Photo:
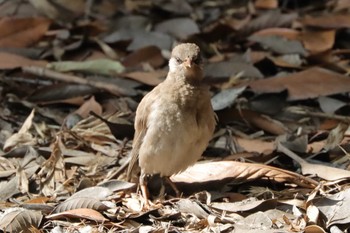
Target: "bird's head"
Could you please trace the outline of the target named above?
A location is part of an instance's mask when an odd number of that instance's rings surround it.
[[[172,51],[171,58],[169,61],[169,71],[181,77],[185,77],[186,79],[195,81],[196,80],[201,80],[203,77],[202,65],[202,61],[200,53],[200,50],[198,46],[192,43],[185,43],[176,46]]]

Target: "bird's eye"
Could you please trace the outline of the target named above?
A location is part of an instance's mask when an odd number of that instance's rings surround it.
[[[176,58],[176,62],[180,64],[181,62],[182,64],[182,60],[180,58],[176,57],[175,60]]]

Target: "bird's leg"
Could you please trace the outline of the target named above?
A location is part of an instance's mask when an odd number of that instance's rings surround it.
[[[147,207],[149,207],[149,194],[147,186],[146,174],[141,171],[140,177],[139,178],[139,182],[142,196],[144,200],[146,208]]]
[[[168,176],[165,176],[164,178],[166,181],[171,187],[175,192],[176,196],[176,197],[180,197],[181,195],[181,194],[177,187],[176,186],[171,180]]]

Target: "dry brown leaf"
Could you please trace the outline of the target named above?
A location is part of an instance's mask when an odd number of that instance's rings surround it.
[[[58,22],[67,22],[71,23],[75,17],[85,8],[85,1],[83,0],[70,1],[64,0],[57,0],[53,2],[49,0],[29,0],[30,3],[40,12],[50,18]],[[73,12],[76,10],[81,11],[79,12]]]
[[[326,225],[327,228],[335,224],[348,224],[350,220],[349,208],[350,202],[350,189],[347,189],[332,195],[328,195],[319,199],[315,201],[314,200],[314,204],[320,211],[325,217],[325,221]]]
[[[305,233],[326,233],[326,232],[322,227],[315,225],[309,225],[305,227],[304,232]]]
[[[292,101],[293,100],[302,100],[316,98],[320,96],[324,96],[341,93],[345,93],[350,91],[350,79],[343,75],[336,73],[332,71],[317,67],[315,67],[283,77],[274,77],[266,79],[253,81],[249,85],[253,91],[260,93],[271,93],[280,92],[284,90],[288,90],[288,99]]]
[[[32,125],[35,111],[34,108],[23,124],[20,130],[5,141],[3,151],[7,152],[17,147],[25,145],[34,145],[36,142],[36,140],[30,132],[28,132]]]
[[[338,124],[338,126],[330,131],[328,137],[324,146],[324,149],[327,151],[331,150],[339,146],[343,140],[344,138],[344,136],[349,127],[349,125],[350,124],[341,122],[341,123]]]
[[[300,34],[300,32],[294,29],[286,28],[265,28],[267,29],[263,29],[254,33],[253,35],[266,36],[278,36],[283,37],[290,40],[296,40],[299,38]]]
[[[126,56],[123,60],[122,64],[126,67],[131,67],[135,66],[142,65],[142,63],[147,63],[153,67],[153,68],[157,68],[164,64],[165,60],[161,53],[161,51],[158,47],[154,46],[148,46],[143,48],[142,48],[135,51]]]
[[[286,133],[288,131],[285,125],[284,125],[280,122],[269,117],[253,111],[243,109],[239,111],[236,109],[227,109],[218,113],[218,116],[220,120],[220,122],[224,123],[228,123],[232,121],[234,119],[241,120],[254,126],[265,131],[275,135],[282,135]]]
[[[244,150],[244,151],[251,152],[256,152],[262,154],[271,153],[274,149],[274,142],[272,141],[266,141],[259,139],[250,139],[238,137],[236,139],[239,146],[245,149]]]
[[[205,182],[217,180],[223,180],[229,178],[233,179],[238,182],[243,180],[248,181],[258,179],[262,179],[266,178],[270,180],[274,180],[278,182],[288,182],[296,184],[303,187],[311,188],[316,186],[317,182],[313,180],[303,176],[296,173],[266,165],[258,164],[245,163],[230,161],[221,161],[217,162],[209,162],[197,163],[183,172],[172,176],[171,180],[175,182],[195,183],[196,182]]]
[[[80,108],[75,111],[75,113],[80,115],[82,118],[86,118],[90,113],[91,112],[93,112],[99,115],[102,115],[102,106],[97,102],[96,101],[94,96],[92,96],[80,106]]]
[[[11,47],[22,48],[30,46],[38,42],[48,29],[51,23],[50,19],[42,18],[2,18],[0,21],[0,29],[1,27],[0,36],[0,47]]]
[[[190,36],[196,34],[200,32],[200,30],[198,26],[195,21],[190,18],[172,18],[174,19],[166,20],[156,25],[155,26],[155,31],[163,32],[175,37],[176,38],[180,40],[184,40],[188,38]]]
[[[315,175],[319,177],[328,181],[333,181],[341,179],[350,179],[350,171],[338,168],[327,166],[320,164],[310,163],[300,157],[296,154],[285,147],[280,143],[278,141],[277,145],[277,149],[287,155],[298,163],[300,164],[302,174],[307,175]]]
[[[108,207],[102,203],[102,202],[95,198],[93,194],[91,194],[90,197],[76,197],[70,198],[56,206],[52,213],[60,213],[71,210],[84,208],[91,209],[99,211],[104,211],[108,209]]]
[[[301,33],[301,39],[305,47],[309,52],[314,53],[318,53],[326,51],[332,48],[334,44],[336,31],[334,30],[322,30],[324,31],[318,30],[313,30],[307,29]]]
[[[218,202],[213,202],[211,205],[213,208],[225,211],[233,212],[250,211],[251,211],[257,208],[264,209],[266,209],[267,206],[271,207],[272,206],[276,206],[277,204],[277,200],[273,199],[265,200],[258,200],[254,198],[249,198],[241,201],[228,203],[222,202],[216,203]],[[266,207],[261,207],[264,205]]]
[[[40,224],[43,217],[43,215],[38,211],[29,210],[21,208],[13,208],[9,209],[5,209],[5,212],[1,215],[0,222],[0,229],[4,232],[21,232],[25,229],[27,229],[31,227],[31,226],[38,227],[39,227]]]
[[[258,31],[262,29],[274,27],[286,27],[290,25],[298,16],[298,14],[294,12],[286,14],[282,14],[280,10],[271,10],[273,11],[268,11],[264,14],[259,15],[259,16],[252,20],[246,25],[242,29],[242,33],[246,35]]]
[[[278,1],[276,0],[258,0],[256,1],[255,2],[255,7],[257,8],[270,9],[274,9],[278,7]]]
[[[26,66],[34,66],[45,67],[48,63],[47,61],[39,60],[34,60],[18,55],[10,53],[2,52],[0,52],[0,69],[12,69],[21,67]]]
[[[63,147],[61,140],[57,135],[56,140],[53,144],[52,152],[48,160],[43,163],[40,170],[37,174],[40,179],[41,183],[41,189],[42,193],[46,196],[51,196],[55,193],[56,189],[66,181],[66,175],[64,162],[63,155],[61,151],[61,147]]]
[[[46,216],[47,219],[63,219],[67,218],[78,219],[86,219],[98,222],[105,222],[109,221],[109,220],[105,218],[102,214],[95,210],[86,208],[82,208],[78,209],[75,209],[59,213],[53,214]]]
[[[148,72],[141,71],[137,71],[123,74],[124,77],[132,79],[151,86],[155,86],[162,82],[166,76],[167,75],[167,71],[161,70],[157,70]]]
[[[349,28],[350,26],[350,14],[327,14],[329,15],[315,16],[306,15],[301,21],[305,26],[309,26],[314,27],[329,29]]]

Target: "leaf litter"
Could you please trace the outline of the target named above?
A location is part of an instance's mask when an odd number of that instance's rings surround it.
[[[349,19],[348,4],[345,0],[323,1],[296,1],[258,0],[242,2],[218,1],[107,1],[63,0],[47,1],[15,0],[0,2],[0,138],[0,229],[4,232],[137,232],[348,232],[350,215],[347,210],[349,178],[349,70]],[[203,52],[205,77],[213,96],[212,103],[218,117],[218,126],[214,136],[200,161],[185,171],[171,177],[182,193],[181,197],[175,198],[170,187],[166,186],[163,195],[159,193],[160,180],[153,176],[149,183],[153,201],[147,209],[136,184],[126,182],[125,170],[128,164],[134,130],[133,125],[136,107],[141,98],[166,77],[171,48],[179,42],[196,42]]]

